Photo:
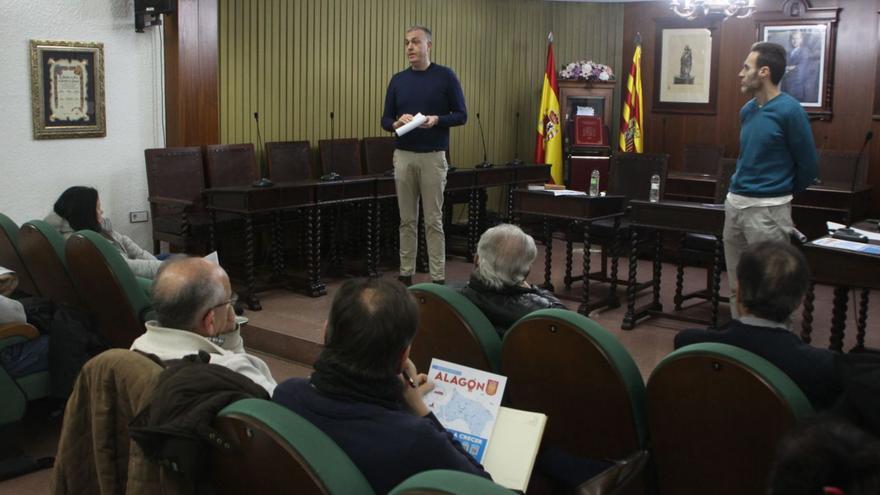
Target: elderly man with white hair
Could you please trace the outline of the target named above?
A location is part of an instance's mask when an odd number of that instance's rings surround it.
[[[526,279],[537,253],[534,239],[515,225],[501,224],[487,230],[479,240],[475,262],[476,268],[472,274],[468,283],[459,291],[483,312],[501,335],[520,318],[536,310],[550,308],[566,308],[551,292],[528,283]]]

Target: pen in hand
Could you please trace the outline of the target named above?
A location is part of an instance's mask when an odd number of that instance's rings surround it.
[[[409,384],[412,388],[417,388],[417,386],[415,382],[411,376],[405,371],[407,370],[401,370],[401,373],[404,378]]]

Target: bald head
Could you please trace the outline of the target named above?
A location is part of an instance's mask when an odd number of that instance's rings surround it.
[[[202,258],[184,257],[164,262],[154,281],[152,291],[153,306],[160,326],[203,333],[201,322],[204,315],[212,308],[226,301],[231,293],[229,278],[221,266]]]

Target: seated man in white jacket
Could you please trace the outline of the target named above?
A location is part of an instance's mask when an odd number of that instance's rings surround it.
[[[135,340],[131,349],[155,355],[163,361],[178,359],[203,351],[210,353],[210,363],[221,365],[246,376],[272,394],[276,384],[266,363],[262,360],[245,352],[233,309],[234,298],[229,279],[226,273],[219,265],[201,258],[176,258],[163,263],[154,281],[152,289],[152,301],[158,320],[146,322],[146,333]]]

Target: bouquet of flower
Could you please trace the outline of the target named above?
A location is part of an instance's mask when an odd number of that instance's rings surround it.
[[[591,60],[587,61],[582,60],[574,62],[568,64],[564,69],[559,72],[559,78],[568,80],[607,81],[614,80],[614,76],[612,68],[606,65],[596,63]]]

